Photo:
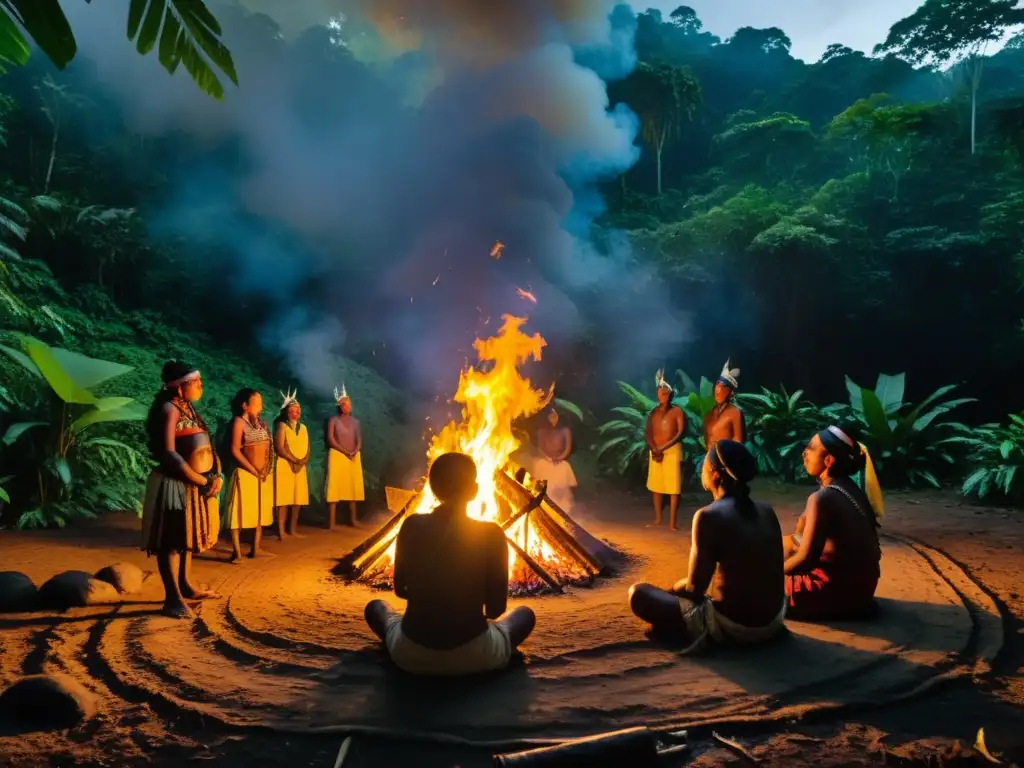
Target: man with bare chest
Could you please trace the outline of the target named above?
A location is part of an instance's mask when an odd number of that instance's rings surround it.
[[[568,459],[573,449],[572,433],[569,427],[559,425],[559,413],[552,407],[548,413],[548,425],[537,430],[537,442],[541,455],[535,464],[533,474],[535,479],[547,481],[547,496],[566,513],[571,512],[574,501],[573,488],[577,487],[577,480]]]
[[[656,374],[658,404],[648,416],[645,435],[650,454],[647,488],[652,492],[655,514],[654,526],[661,525],[662,518],[663,496],[669,496],[670,517],[669,528],[677,531],[677,513],[682,484],[682,463],[683,455],[681,442],[685,431],[685,415],[679,407],[673,404],[674,388],[664,379],[662,370]]]
[[[325,498],[329,512],[329,529],[337,529],[336,512],[338,502],[348,502],[348,519],[345,524],[358,528],[357,502],[365,500],[365,495],[361,456],[362,439],[360,422],[352,414],[352,404],[343,384],[341,391],[334,389],[339,412],[328,421],[325,432],[325,440],[327,451],[325,486]]]
[[[714,387],[714,396],[716,404],[710,413],[704,418],[704,429],[705,445],[709,447],[720,440],[730,440],[742,443],[746,442],[745,425],[743,414],[733,401],[738,385],[739,368],[730,369],[730,361],[727,361]]]

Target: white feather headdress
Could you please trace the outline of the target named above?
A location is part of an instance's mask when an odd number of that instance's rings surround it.
[[[289,407],[292,404],[298,404],[297,395],[297,389],[287,391],[287,393],[278,391],[282,398],[282,403],[280,407],[282,411]]]
[[[655,379],[657,389],[665,388],[674,393],[674,389],[664,377],[664,369],[659,369],[656,374]]]
[[[738,389],[738,377],[741,372],[739,368],[730,369],[730,364],[731,360],[727,360],[720,375],[719,380],[729,385],[734,389]]]
[[[344,399],[351,399],[347,393],[346,387],[343,381],[340,391],[335,385],[334,392],[335,401],[339,402]]]

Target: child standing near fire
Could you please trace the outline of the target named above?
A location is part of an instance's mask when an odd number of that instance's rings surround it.
[[[340,392],[336,387],[334,393],[339,413],[328,421],[325,432],[325,446],[327,450],[325,486],[325,498],[329,513],[329,529],[337,530],[336,511],[339,502],[346,502],[348,507],[348,517],[346,524],[352,527],[359,527],[357,503],[365,499],[364,481],[361,460],[362,435],[360,422],[352,414],[352,404],[343,382]]]

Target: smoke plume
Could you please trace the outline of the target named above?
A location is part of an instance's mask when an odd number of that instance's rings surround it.
[[[626,108],[610,109],[604,78],[625,76],[635,64],[632,11],[609,0],[310,0],[291,2],[244,0],[243,8],[214,5],[236,62],[241,86],[219,103],[203,96],[183,73],[169,78],[152,56],[141,59],[124,39],[124,9],[116,4],[69,5],[67,11],[79,37],[82,58],[94,62],[98,77],[117,98],[133,131],[156,136],[184,129],[199,143],[197,167],[183,167],[175,196],[152,220],[159,230],[217,241],[242,292],[256,285],[272,296],[261,340],[286,352],[303,385],[323,392],[333,380],[334,356],[349,345],[387,350],[412,388],[450,395],[475,336],[497,327],[504,312],[530,316],[529,329],[543,333],[555,358],[584,332],[600,341],[602,360],[591,361],[608,376],[641,380],[684,340],[686,331],[645,269],[636,266],[625,237],[611,235],[595,243],[591,225],[604,209],[598,187],[635,163],[637,120]],[[253,221],[270,221],[296,234],[296,246],[268,245]],[[234,152],[221,151],[230,139]]]

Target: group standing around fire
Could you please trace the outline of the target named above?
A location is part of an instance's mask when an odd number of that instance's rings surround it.
[[[727,362],[714,387],[715,402],[702,424],[706,448],[700,480],[713,501],[692,515],[688,574],[668,588],[642,583],[629,588],[628,606],[657,633],[682,642],[686,654],[713,644],[760,644],[779,635],[787,617],[806,621],[869,618],[880,574],[878,530],[885,509],[870,455],[850,429],[832,425],[812,437],[802,455],[806,471],[819,482],[792,534],[784,536],[772,506],[752,498],[750,484],[757,472],[756,461],[746,447],[744,417],[734,401],[740,371]],[[230,531],[233,563],[241,562],[241,531],[252,530],[249,558],[259,557],[262,528],[277,519],[279,537],[298,534],[299,511],[309,503],[309,436],[295,391],[285,395],[272,429],[263,419],[261,393],[245,388],[234,397],[225,451],[232,461],[223,509],[217,503],[226,475],[211,434],[194,407],[204,392],[198,369],[173,361],[163,368],[164,387],[155,397],[147,422],[150,450],[156,464],[147,486],[143,518],[143,549],[156,556],[165,591],[164,613],[183,618],[192,615],[188,603],[220,597],[191,582],[191,558],[215,545],[222,527]],[[477,495],[476,465],[468,455],[447,452],[433,461],[427,479],[439,505],[431,514],[409,517],[398,533],[394,566],[396,595],[409,601],[404,616],[379,599],[367,605],[364,618],[400,668],[419,674],[456,675],[500,669],[533,630],[537,619],[528,607],[506,611],[509,582],[507,537],[499,524],[470,519],[466,507]],[[669,498],[669,526],[675,530],[683,478],[684,411],[672,401],[676,392],[660,370],[656,376],[658,403],[648,416],[645,435],[649,453],[648,487],[654,500],[656,526],[661,523],[665,495]],[[338,411],[325,425],[326,473],[324,488],[331,529],[335,527],[337,504],[344,504],[345,524],[358,526],[358,505],[365,497],[361,458],[362,430],[344,386],[334,393]],[[573,450],[572,434],[552,408],[537,436],[539,453],[533,471],[556,504],[572,505],[576,476],[568,462]]]

